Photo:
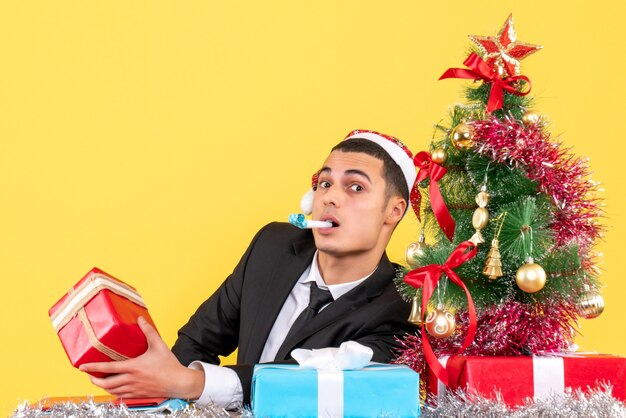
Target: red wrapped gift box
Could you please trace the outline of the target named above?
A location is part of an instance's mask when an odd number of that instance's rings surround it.
[[[154,326],[153,322],[143,301],[137,291],[132,287],[97,268],[93,268],[64,296],[49,310],[49,315],[71,363],[75,368],[85,363],[129,359],[143,354],[147,348],[147,341],[137,322],[137,318],[141,316]]]
[[[446,388],[429,369],[429,389],[432,394],[440,396],[447,390],[462,389],[466,391],[474,391],[483,396],[494,399],[496,391],[500,393],[504,402],[510,406],[521,406],[527,398],[538,400],[551,395],[564,393],[567,388],[580,389],[585,392],[597,388],[604,383],[612,385],[612,397],[626,402],[626,358],[611,355],[591,354],[573,354],[564,356],[492,357],[456,356],[444,359],[450,387]]]

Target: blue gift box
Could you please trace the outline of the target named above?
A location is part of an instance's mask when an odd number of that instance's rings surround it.
[[[252,408],[255,418],[276,417],[418,417],[420,412],[419,397],[419,374],[406,366],[373,363],[361,369],[338,371],[327,371],[303,368],[297,365],[284,365],[268,364],[255,366],[252,387]]]

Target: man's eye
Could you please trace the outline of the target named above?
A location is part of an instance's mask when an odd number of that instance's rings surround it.
[[[323,180],[318,183],[318,187],[324,188],[328,188],[330,187],[330,183],[327,181],[323,181]]]
[[[359,192],[363,190],[363,187],[361,185],[357,184],[354,184],[350,186],[350,189],[353,191]]]

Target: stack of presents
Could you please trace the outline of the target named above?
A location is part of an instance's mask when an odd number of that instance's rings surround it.
[[[353,347],[348,343],[337,349],[295,350],[294,355],[301,365],[257,364],[253,380],[252,411],[256,417],[275,416],[360,416],[414,417],[420,415],[420,404],[425,401],[423,392],[420,400],[420,375],[407,365],[369,363],[371,355],[360,346]],[[486,397],[500,396],[509,406],[521,406],[526,401],[565,392],[571,389],[592,390],[604,384],[611,384],[613,397],[626,402],[626,359],[618,356],[573,353],[568,355],[503,357],[469,356],[460,355],[437,358],[447,376],[445,385],[428,366],[422,378],[421,387],[428,388],[428,401],[434,403],[448,391],[472,391]],[[87,362],[137,357],[147,348],[145,339],[136,322],[139,315],[151,322],[148,311],[135,289],[95,267],[65,296],[50,309],[50,316],[70,360],[75,367]],[[136,399],[122,402],[130,409],[140,411],[176,411],[187,406],[183,401],[160,399]],[[48,401],[39,407],[50,407]],[[106,401],[121,402],[108,398],[102,398]]]

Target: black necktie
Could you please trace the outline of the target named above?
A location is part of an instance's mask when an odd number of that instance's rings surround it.
[[[300,314],[296,319],[290,329],[284,341],[286,341],[302,328],[305,324],[318,314],[319,310],[326,305],[334,300],[329,290],[325,289],[320,289],[315,282],[310,282],[310,297],[309,304]]]

